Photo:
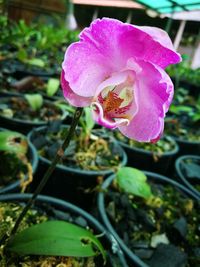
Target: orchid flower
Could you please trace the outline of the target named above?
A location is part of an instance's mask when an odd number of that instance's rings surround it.
[[[62,65],[61,82],[64,96],[71,105],[79,107],[91,106],[94,120],[99,124],[108,128],[113,129],[118,128],[126,137],[142,142],[153,142],[159,140],[164,128],[164,118],[173,97],[173,85],[170,78],[164,70],[169,64],[174,64],[180,62],[181,58],[179,54],[175,52],[171,41],[166,32],[158,28],[152,27],[141,27],[128,24],[114,19],[104,18],[93,21],[89,28],[85,28],[80,35],[80,41],[70,45],[66,51]]]

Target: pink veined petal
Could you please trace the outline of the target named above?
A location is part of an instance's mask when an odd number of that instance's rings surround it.
[[[165,83],[167,85],[166,92],[168,94],[168,98],[166,102],[165,102],[163,106],[165,114],[168,111],[173,98],[174,92],[174,86],[172,82],[170,77],[168,75],[163,69],[157,66],[154,67],[160,72],[160,73],[162,77],[161,81],[159,82],[161,83]]]
[[[95,20],[90,26],[89,28],[85,28],[80,35],[80,41],[71,45],[67,50],[65,54],[65,58],[62,67],[65,73],[65,78],[73,92],[84,97],[93,97],[98,86],[115,72],[121,71],[125,68],[129,58],[135,58],[151,62],[163,68],[171,64],[177,63],[181,60],[180,55],[175,52],[166,42],[163,42],[163,38],[159,41],[155,38],[155,34],[150,33],[150,31],[147,32],[146,28],[140,29],[141,28],[130,24],[126,24],[114,19],[104,18]]]
[[[161,29],[156,27],[144,26],[137,26],[137,28],[143,31],[152,36],[153,39],[158,42],[165,47],[172,50],[172,51],[176,52],[174,48],[171,40],[167,32]]]
[[[160,139],[163,135],[164,127],[164,120],[161,120],[160,123],[161,123],[160,126],[160,132],[156,138],[150,140],[152,141],[149,142],[154,143],[155,143],[160,140]]]
[[[164,125],[164,120],[165,114],[169,106],[172,99],[173,91],[173,85],[169,77],[164,72],[162,69],[157,67],[150,63],[142,61],[138,61],[138,64],[141,66],[142,70],[137,76],[136,80],[135,93],[136,100],[138,107],[138,111],[130,122],[128,126],[119,126],[119,130],[126,136],[141,142],[149,142],[154,140],[158,140],[161,135],[163,131]]]
[[[63,94],[66,100],[72,105],[78,107],[85,107],[90,105],[92,100],[91,98],[83,97],[78,95],[73,92],[69,86],[69,83],[66,81],[64,75],[65,77],[64,71],[62,71],[61,74],[61,85],[63,92]]]

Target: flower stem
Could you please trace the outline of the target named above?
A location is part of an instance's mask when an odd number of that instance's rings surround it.
[[[83,110],[83,108],[77,108],[75,112],[71,126],[65,139],[62,145],[58,150],[54,159],[53,159],[51,164],[47,170],[38,186],[33,194],[31,200],[30,198],[26,205],[23,209],[21,213],[17,219],[13,228],[10,234],[10,238],[15,234],[22,220],[26,214],[33,204],[36,198],[40,193],[46,184],[48,180],[53,172],[57,164],[60,160],[64,154],[65,149],[67,148],[70,142],[75,131],[76,125],[77,127],[78,122]]]

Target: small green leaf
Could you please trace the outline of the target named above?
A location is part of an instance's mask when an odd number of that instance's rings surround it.
[[[86,128],[87,133],[90,133],[93,128],[95,124],[94,120],[92,116],[92,113],[90,107],[85,107],[84,110],[85,114],[85,118]]]
[[[32,65],[43,68],[44,66],[45,68],[45,63],[42,59],[38,58],[33,58],[31,59],[26,59],[25,62],[31,65]]]
[[[47,86],[47,95],[49,96],[51,96],[56,95],[54,94],[58,91],[60,82],[59,79],[54,78],[50,78],[48,81]]]
[[[170,110],[172,112],[175,114],[186,113],[192,112],[193,110],[193,108],[191,107],[186,106],[182,105],[177,106],[173,105],[171,105]]]
[[[193,122],[196,122],[200,120],[200,112],[199,112],[195,114],[194,115],[192,118]]]
[[[28,148],[28,144],[25,136],[17,132],[9,131],[0,131],[0,151],[5,151],[10,153],[14,153],[20,155],[25,155],[27,152]]]
[[[8,243],[5,249],[21,255],[38,255],[61,256],[84,257],[89,257],[97,255],[98,250],[102,255],[105,262],[106,259],[105,252],[102,245],[98,239],[89,231],[76,225],[67,222],[61,221],[47,221],[27,228],[14,236]]]
[[[73,114],[75,110],[73,106],[69,105],[68,103],[63,101],[64,100],[61,101],[59,100],[54,102],[56,106],[60,107],[61,109]]]
[[[17,56],[17,58],[22,61],[25,61],[26,60],[28,56],[26,50],[22,48],[18,51]]]
[[[137,169],[129,167],[121,167],[116,174],[117,185],[118,184],[120,188],[120,189],[130,194],[131,194],[145,198],[148,198],[152,196],[151,189],[147,182],[147,178],[145,174],[141,171]]]
[[[42,95],[38,94],[25,94],[25,98],[28,102],[32,109],[35,111],[39,110],[42,107],[43,103],[43,99]]]

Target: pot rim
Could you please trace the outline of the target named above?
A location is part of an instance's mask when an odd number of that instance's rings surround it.
[[[46,125],[50,122],[48,121],[40,121],[36,122],[29,120],[20,119],[16,118],[11,118],[4,116],[0,114],[0,118],[2,118],[2,120],[5,120],[21,124],[22,125],[36,126],[34,127]],[[53,103],[54,102],[49,100],[45,98],[44,99],[44,103],[46,103],[56,107],[57,109],[61,111],[60,117],[61,116],[59,120],[63,121],[68,115],[69,113],[65,110],[57,106]],[[12,95],[14,96],[6,97],[1,97],[1,100],[8,99],[9,101],[10,97],[20,98],[24,98],[24,96],[22,95]]]
[[[200,163],[200,156],[194,155],[193,155],[187,154],[189,155],[184,155],[177,158],[175,162],[175,168],[178,175],[178,176],[181,180],[189,189],[195,193],[200,200],[200,193],[188,180],[183,173],[181,169],[181,162],[185,160],[186,159],[195,159],[199,160]]]
[[[32,167],[32,171],[34,175],[38,166],[39,160],[36,149],[31,142],[27,137],[28,136],[24,135],[26,138],[28,143],[28,147],[29,151],[28,152],[30,155],[30,162]],[[20,187],[20,180],[16,180],[18,181],[12,182],[13,183],[7,185],[2,188],[0,188],[0,195],[4,193],[8,193],[13,191]],[[0,132],[2,129],[4,130],[13,131],[5,128],[0,128]],[[27,180],[27,174],[25,177],[25,180]]]
[[[135,151],[139,153],[143,153],[148,155],[151,156],[155,153],[153,151],[145,150],[145,149],[132,146],[129,145],[121,141],[118,141],[122,147],[124,147],[131,150]],[[175,147],[172,150],[164,152],[163,154],[162,152],[161,158],[168,156],[173,156],[178,153],[180,149],[179,150],[179,146],[176,140],[171,136],[167,135],[166,137],[170,138],[172,142],[173,142]],[[154,154],[157,155],[157,153]]]
[[[70,167],[63,165],[59,164],[55,167],[59,169],[59,170],[66,171],[73,172],[73,173],[91,176],[96,175],[100,176],[101,175],[109,175],[115,172],[111,169],[107,170],[97,170],[99,171],[90,170],[76,169],[72,167]],[[127,155],[122,147],[118,143],[115,139],[113,139],[116,145],[120,148],[122,159],[120,163],[120,166],[125,166],[127,163]],[[43,126],[35,128],[28,133],[28,138],[32,143],[32,140],[34,132],[39,132],[46,129],[48,127],[46,126]],[[49,165],[51,162],[51,161],[39,155],[38,156],[40,161]],[[61,128],[69,128],[69,125],[61,125]]]

